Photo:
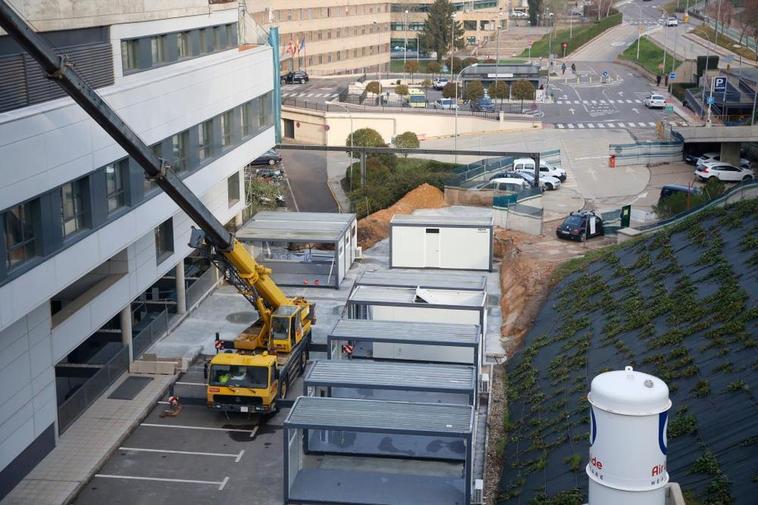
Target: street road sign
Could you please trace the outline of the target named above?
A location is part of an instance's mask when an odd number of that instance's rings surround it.
[[[708,96],[706,100],[707,104],[709,105],[713,105],[715,102],[715,97],[711,96]]]
[[[608,71],[603,71],[602,76],[606,78],[607,78],[609,74],[608,75]]]
[[[715,78],[714,76],[713,86],[715,91],[725,91],[727,84],[727,80],[725,76],[716,76]]]
[[[676,72],[670,72],[669,77],[670,80],[672,80],[676,79],[676,75],[677,76]]]
[[[562,48],[565,48],[563,49],[567,48],[567,44],[568,46],[567,42],[563,42],[562,44]]]

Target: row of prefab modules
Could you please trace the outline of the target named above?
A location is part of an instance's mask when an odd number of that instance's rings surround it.
[[[485,434],[490,374],[483,370],[483,333],[487,318],[486,277],[477,273],[460,276],[394,271],[390,272],[368,272],[359,277],[351,291],[341,317],[327,333],[326,346],[327,359],[311,362],[303,378],[303,395],[295,401],[284,422],[284,503],[420,504],[425,503],[465,505],[482,501]]]

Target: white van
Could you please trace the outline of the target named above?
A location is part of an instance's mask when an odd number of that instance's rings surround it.
[[[479,186],[477,189],[484,190],[511,191],[519,192],[529,186],[529,185],[525,179],[513,177],[515,178],[495,178]]]
[[[566,173],[563,169],[552,164],[540,158],[540,175],[549,175],[557,178],[563,183],[566,179]],[[521,172],[527,172],[534,175],[534,160],[531,158],[521,158],[515,160],[513,163],[513,170]]]

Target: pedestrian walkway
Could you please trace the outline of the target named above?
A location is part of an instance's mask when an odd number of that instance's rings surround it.
[[[557,100],[553,103],[559,104],[588,105],[599,105],[616,104],[620,105],[631,104],[642,104],[644,100],[638,99],[602,99],[598,100]]]
[[[301,92],[283,92],[282,95],[283,98],[319,98],[330,99],[338,97],[340,93],[331,93]]]
[[[559,129],[601,129],[624,128],[654,128],[657,124],[654,122],[620,121],[609,121],[607,122],[587,122],[555,123],[555,127]]]
[[[63,505],[71,501],[103,463],[111,452],[144,417],[164,393],[175,376],[170,375],[151,375],[152,379],[132,400],[116,400],[107,397],[130,375],[126,374],[115,383],[76,420],[58,440],[55,448],[1,501],[0,505]]]

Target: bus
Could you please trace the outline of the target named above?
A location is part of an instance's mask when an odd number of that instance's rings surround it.
[[[423,90],[417,89],[409,89],[409,93],[407,101],[410,107],[419,108],[426,108],[427,104],[426,96]]]

